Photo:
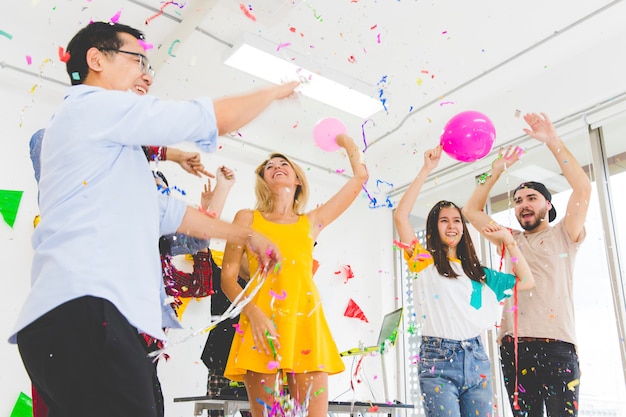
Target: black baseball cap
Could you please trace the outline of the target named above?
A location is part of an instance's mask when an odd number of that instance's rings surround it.
[[[533,189],[537,191],[545,197],[547,201],[551,202],[551,198],[552,198],[551,194],[545,186],[544,184],[538,182],[532,181],[527,181],[529,182],[524,182],[519,185],[514,191],[513,196],[520,190],[526,188]],[[556,211],[553,204],[551,204],[551,208],[549,212],[549,222],[552,222],[556,217]]]

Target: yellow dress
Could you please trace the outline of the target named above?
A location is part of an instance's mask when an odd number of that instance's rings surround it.
[[[308,218],[304,215],[299,216],[297,222],[292,224],[279,224],[265,220],[259,211],[254,211],[251,227],[269,238],[277,245],[283,258],[281,271],[277,273],[271,272],[267,277],[262,287],[255,296],[253,302],[267,314],[276,326],[281,348],[268,355],[255,347],[248,319],[243,313],[240,318],[239,329],[235,334],[224,375],[231,380],[241,381],[248,370],[259,373],[273,374],[277,371],[301,373],[319,371],[333,374],[342,372],[345,368],[324,315],[318,290],[313,282],[312,265],[312,256],[314,241],[311,236]],[[253,253],[247,253],[252,277],[259,266],[257,260]]]

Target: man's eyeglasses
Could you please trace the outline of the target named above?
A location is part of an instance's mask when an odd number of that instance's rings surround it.
[[[122,53],[139,57],[139,67],[143,74],[153,77],[155,76],[155,72],[146,56],[140,53],[128,51],[117,49],[99,49],[105,51],[109,51],[113,52]]]

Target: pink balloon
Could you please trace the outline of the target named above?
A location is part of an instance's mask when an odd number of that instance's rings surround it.
[[[495,127],[489,118],[485,115],[476,111],[466,111],[458,114],[453,117],[447,122],[441,135],[440,142],[442,148],[448,155],[457,160],[463,162],[472,162],[480,159],[487,155],[491,150],[496,137]]]
[[[317,146],[324,151],[331,152],[341,148],[337,144],[335,139],[337,135],[347,132],[346,128],[340,120],[332,117],[327,117],[318,121],[314,127],[313,134],[314,141]]]

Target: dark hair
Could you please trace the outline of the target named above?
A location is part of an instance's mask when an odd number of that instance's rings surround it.
[[[159,247],[160,255],[163,256],[171,256],[172,248],[172,244],[171,239],[167,236],[161,236],[159,239]]]
[[[78,85],[83,83],[88,73],[89,69],[86,58],[87,51],[93,47],[103,50],[113,50],[118,49],[124,44],[117,33],[127,33],[138,39],[144,39],[143,32],[126,25],[103,22],[94,22],[87,25],[76,34],[69,43],[66,50],[70,55],[70,57],[66,64],[66,70],[70,78],[72,85]]]
[[[159,178],[162,180],[166,187],[169,187],[169,184],[167,179],[163,173],[164,172],[158,171],[153,171],[153,174],[156,180],[157,176]]]
[[[450,278],[455,278],[459,276],[452,268],[448,256],[448,247],[443,243],[439,234],[438,223],[440,211],[444,208],[454,208],[458,210],[463,226],[463,235],[457,246],[457,256],[466,275],[473,281],[482,282],[485,276],[483,268],[476,254],[474,246],[467,228],[465,219],[459,207],[450,201],[441,200],[430,211],[427,218],[426,228],[427,240],[427,249],[432,255],[436,268],[440,275]]]

